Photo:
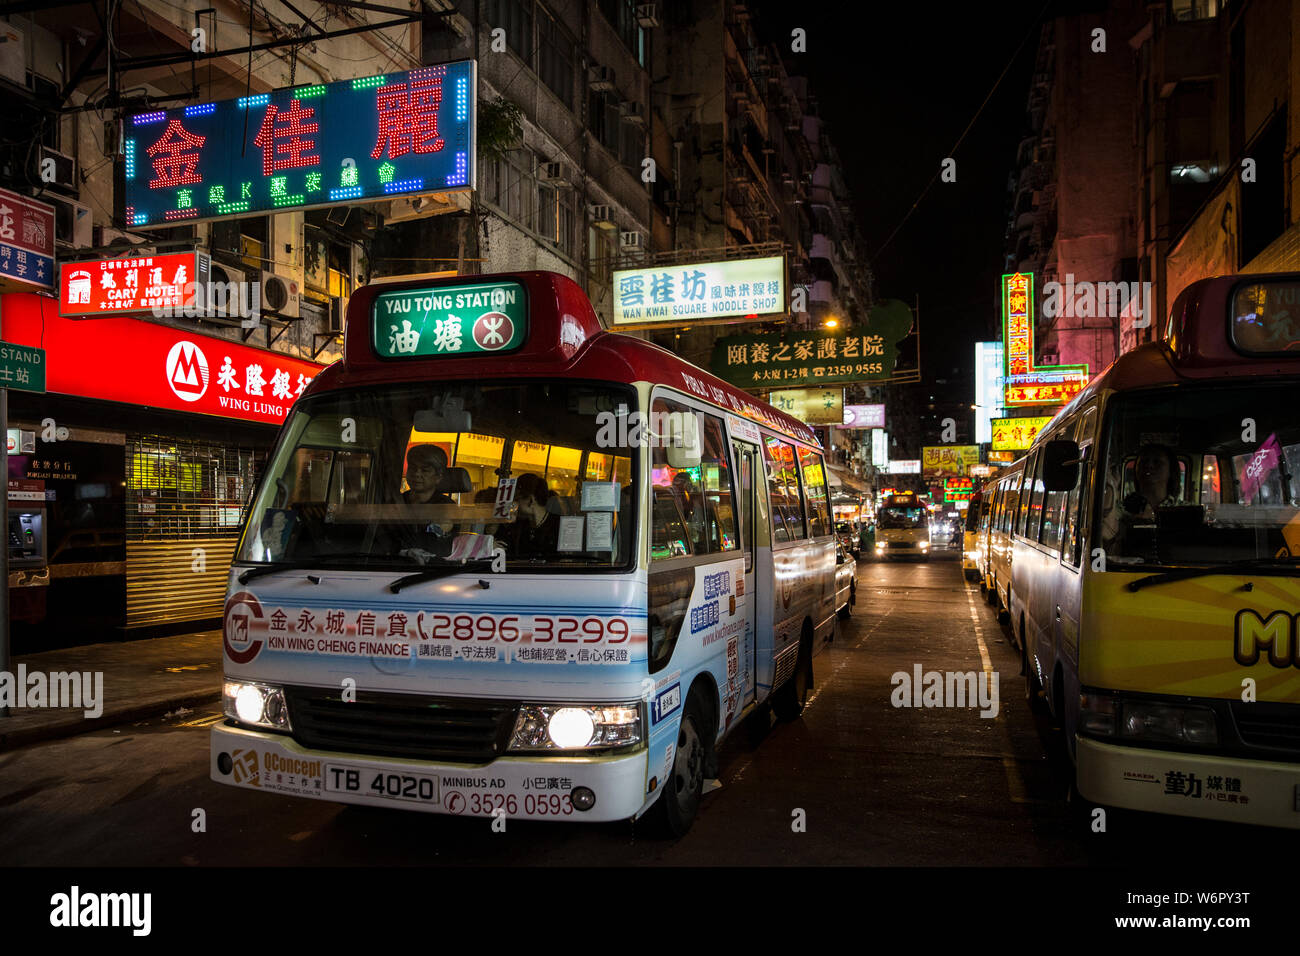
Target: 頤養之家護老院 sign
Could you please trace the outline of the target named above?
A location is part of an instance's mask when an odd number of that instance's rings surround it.
[[[912,329],[912,313],[904,302],[885,300],[872,309],[867,326],[772,333],[757,333],[722,337],[716,340],[709,368],[718,377],[747,390],[803,386],[819,387],[868,381],[887,381],[894,375],[899,343]]]

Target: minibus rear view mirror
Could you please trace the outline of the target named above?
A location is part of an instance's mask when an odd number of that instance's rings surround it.
[[[455,397],[448,397],[439,407],[432,409],[424,409],[416,411],[413,424],[417,431],[439,433],[462,433],[471,431],[471,415],[464,407],[464,399]]]
[[[1050,492],[1060,492],[1072,490],[1077,485],[1080,460],[1080,452],[1078,444],[1071,440],[1054,440],[1046,443],[1043,453],[1043,479],[1046,490]]]

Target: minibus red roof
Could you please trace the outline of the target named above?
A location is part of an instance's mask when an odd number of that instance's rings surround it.
[[[650,342],[605,330],[580,285],[565,276],[544,270],[378,283],[362,287],[350,298],[344,332],[344,358],[315,377],[305,394],[314,395],[323,391],[400,381],[554,378],[623,382],[646,381],[675,388],[815,447],[821,447],[812,428]],[[444,357],[389,358],[378,355],[372,344],[372,308],[380,292],[425,289],[515,281],[525,288],[528,312],[527,338],[519,349],[498,357],[475,353],[462,358]]]

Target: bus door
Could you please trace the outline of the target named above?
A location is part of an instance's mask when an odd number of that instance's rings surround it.
[[[743,682],[741,698],[741,709],[753,701],[756,695],[755,669],[756,651],[755,643],[757,630],[755,617],[757,608],[763,606],[756,598],[755,588],[757,559],[755,544],[758,447],[736,437],[733,428],[732,449],[735,464],[736,490],[738,498],[738,515],[744,563],[741,600],[743,604],[744,632],[740,645],[740,670]]]

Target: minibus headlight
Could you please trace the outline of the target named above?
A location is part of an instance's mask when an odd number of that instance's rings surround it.
[[[223,685],[223,713],[242,724],[282,731],[292,730],[282,688],[272,685],[251,682],[225,681]]]
[[[1126,739],[1182,743],[1198,746],[1217,745],[1217,722],[1213,710],[1204,707],[1169,704],[1161,702],[1124,700],[1097,694],[1081,694],[1080,731],[1098,736],[1117,736]]]
[[[1111,736],[1115,735],[1116,701],[1109,696],[1093,694],[1081,694],[1080,730],[1085,733],[1089,733],[1101,736]]]
[[[630,746],[639,743],[642,737],[640,704],[608,705],[523,705],[519,710],[509,750],[566,750],[599,749]]]
[[[1123,703],[1120,727],[1122,736],[1140,739],[1169,741],[1202,745],[1211,745],[1217,743],[1217,729],[1213,712],[1205,708],[1177,706],[1141,701],[1127,701]]]

